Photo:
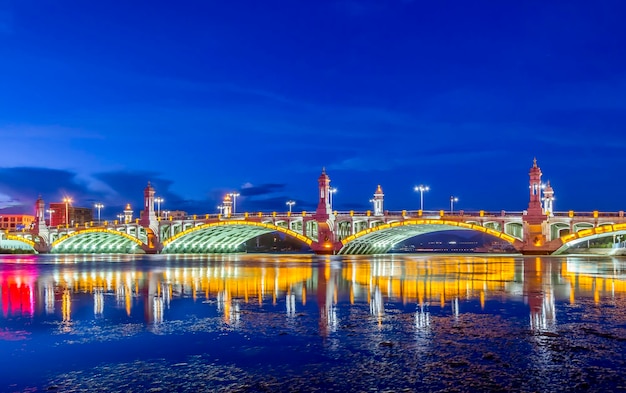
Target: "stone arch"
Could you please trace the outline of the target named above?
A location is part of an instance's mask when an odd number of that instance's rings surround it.
[[[471,230],[487,234],[503,240],[511,244],[518,250],[521,246],[521,242],[517,239],[505,233],[493,230],[480,225],[453,221],[433,219],[414,219],[384,224],[371,228],[366,229],[344,239],[341,242],[343,246],[338,254],[374,254],[387,252],[397,243],[415,236],[426,233],[450,230]]]
[[[163,243],[162,253],[201,253],[230,252],[235,251],[239,245],[262,234],[274,232],[279,232],[296,239],[310,246],[313,240],[287,228],[268,223],[238,220],[229,220],[204,224],[190,228],[167,239]]]

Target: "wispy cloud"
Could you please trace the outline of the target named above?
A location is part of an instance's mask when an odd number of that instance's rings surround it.
[[[251,186],[241,188],[241,196],[245,197],[262,196],[279,192],[283,191],[285,188],[285,184],[261,184],[257,186]]]
[[[65,195],[72,198],[78,206],[90,207],[96,202],[105,203],[105,212],[121,211],[126,203],[131,203],[137,210],[141,209],[144,188],[150,180],[157,191],[166,201],[163,207],[172,210],[178,209],[182,210],[189,209],[190,213],[206,212],[207,201],[187,200],[171,190],[174,181],[164,178],[157,173],[141,171],[136,172],[128,171],[121,171],[97,173],[90,177],[86,178],[74,171],[32,167],[16,167],[12,168],[0,168],[0,209],[10,207],[21,211],[30,213],[37,197],[41,195],[47,203],[60,201]]]

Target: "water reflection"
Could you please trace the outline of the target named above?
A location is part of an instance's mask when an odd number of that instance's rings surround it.
[[[534,331],[554,331],[557,324],[556,302],[563,302],[574,305],[579,299],[591,299],[598,304],[626,295],[626,266],[624,260],[592,258],[436,257],[397,256],[329,258],[319,259],[312,257],[274,257],[234,256],[187,261],[160,263],[148,259],[129,260],[136,263],[112,263],[108,260],[64,256],[62,260],[54,260],[55,264],[37,264],[35,259],[6,259],[0,270],[0,303],[3,320],[26,318],[56,318],[63,323],[62,331],[71,331],[73,319],[100,319],[110,310],[122,310],[128,319],[140,317],[146,325],[160,325],[179,308],[185,308],[184,298],[212,307],[225,323],[237,328],[245,316],[241,305],[255,305],[261,309],[267,306],[280,306],[287,317],[294,318],[311,300],[317,304],[319,333],[325,337],[338,331],[344,310],[355,304],[368,303],[370,316],[380,326],[385,322],[390,309],[389,304],[414,305],[415,330],[427,330],[432,323],[432,310],[457,318],[465,312],[472,312],[476,304],[482,312],[489,308],[489,303],[506,304],[522,303],[528,308],[528,326]],[[92,312],[91,316],[85,313],[87,304]]]

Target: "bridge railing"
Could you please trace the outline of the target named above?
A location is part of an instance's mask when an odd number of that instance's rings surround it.
[[[592,211],[590,212],[568,211],[566,212],[554,212],[552,216],[559,217],[566,217],[573,218],[577,217],[594,218],[624,218],[625,216],[624,211],[612,212],[608,212]]]
[[[459,210],[455,211],[443,210],[403,210],[399,211],[393,210],[386,210],[383,215],[377,217],[401,216],[405,218],[443,218],[447,217],[462,218],[490,218],[521,217],[526,215],[526,211],[487,211],[483,210],[475,211]],[[314,212],[303,211],[299,212],[259,212],[251,213],[245,212],[232,214],[228,217],[218,214],[189,215],[183,219],[171,217],[162,218],[158,221],[202,221],[226,219],[235,220],[257,218],[286,218],[290,217],[297,218],[313,216]],[[553,213],[553,217],[586,218],[613,218],[622,219],[626,218],[624,211],[612,212],[588,211],[562,211]],[[141,225],[138,218],[128,223],[117,220],[109,221],[105,220],[88,222],[83,224],[75,224],[67,227],[62,225],[49,228],[56,229],[60,232],[86,228],[106,227],[132,225]],[[340,216],[365,217],[375,218],[374,212],[370,210],[366,211],[334,211],[333,214]],[[29,232],[27,229],[21,232]]]

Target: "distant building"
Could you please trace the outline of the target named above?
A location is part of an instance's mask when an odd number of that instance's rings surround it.
[[[93,221],[93,209],[82,207],[75,207],[62,202],[58,202],[54,203],[50,203],[50,209],[53,213],[50,213],[49,225],[53,227],[56,226],[66,226],[66,217],[68,221],[68,226],[83,225],[87,222]],[[66,215],[66,207],[68,206],[67,213]]]
[[[176,210],[172,211],[161,211],[162,220],[163,219],[169,219],[170,216],[174,220],[182,220],[188,217],[188,213],[185,211]]]
[[[35,219],[34,215],[15,214],[0,214],[0,230],[18,231],[24,229],[29,230],[34,223]]]
[[[166,210],[162,210],[161,212],[160,210],[160,219],[163,220],[168,220],[170,216],[171,218],[172,216],[172,220],[181,220],[185,219],[189,217],[188,212],[179,210],[170,211]],[[143,217],[143,211],[141,211],[140,214],[140,218]]]

